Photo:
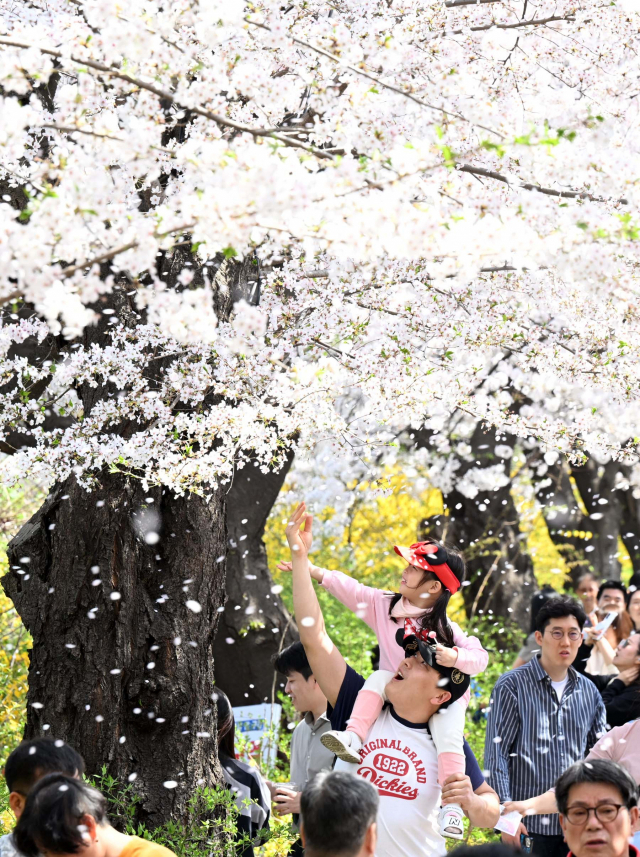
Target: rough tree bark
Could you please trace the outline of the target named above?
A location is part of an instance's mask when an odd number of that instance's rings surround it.
[[[275,685],[272,657],[282,647],[294,641],[297,636],[295,623],[279,597],[271,591],[273,583],[268,567],[266,550],[263,540],[265,524],[291,464],[291,459],[279,472],[262,473],[258,468],[249,467],[237,472],[227,498],[227,526],[228,540],[226,585],[228,598],[224,612],[220,616],[219,630],[214,645],[216,682],[228,695],[233,705],[254,704],[272,700]]]
[[[588,515],[584,515],[577,500],[571,483],[569,465],[563,460],[549,466],[543,465],[542,461],[530,462],[535,493],[550,537],[565,562],[574,587],[581,575],[587,572],[601,573],[595,563],[600,553],[593,551],[585,551],[587,547],[595,545],[601,538],[596,521],[591,521]],[[593,540],[586,540],[579,533],[593,532]]]
[[[105,764],[109,773],[125,785],[132,774],[137,774],[134,787],[141,800],[138,818],[152,828],[182,814],[197,782],[213,785],[218,779],[215,731],[212,717],[213,645],[219,606],[224,602],[224,574],[217,558],[225,552],[224,501],[219,494],[208,503],[198,497],[178,498],[160,487],[144,491],[139,480],[105,474],[98,489],[89,494],[72,478],[52,491],[42,507],[12,541],[8,550],[11,569],[1,582],[34,640],[30,661],[25,738],[46,734],[65,739],[83,754],[90,774],[97,774]],[[160,542],[150,546],[136,529],[131,514],[151,510],[159,515]],[[196,614],[185,605],[190,598],[203,608]],[[178,782],[176,789],[163,786],[168,781]]]
[[[592,459],[588,459],[583,466],[572,466],[572,474],[589,517],[589,529],[598,535],[591,543],[595,550],[590,553],[590,559],[601,578],[620,579],[621,565],[618,558],[619,548],[618,539],[620,534],[623,512],[618,491],[616,489],[616,476],[621,466],[613,460],[601,466]]]
[[[527,631],[529,627],[528,614],[531,596],[536,586],[532,560],[522,545],[523,536],[519,527],[519,517],[511,495],[511,480],[498,490],[482,491],[472,500],[456,490],[443,496],[446,514],[426,519],[421,526],[421,533],[441,538],[464,553],[468,571],[467,584],[461,589],[469,621],[477,614],[492,614],[517,621]],[[494,451],[497,444],[514,447],[514,437],[498,440],[494,429],[486,431],[478,424],[469,442],[472,449],[473,461],[460,460],[460,468],[456,472],[456,482],[460,481],[467,471],[473,468],[493,466],[499,462]],[[509,461],[505,468],[509,472]]]

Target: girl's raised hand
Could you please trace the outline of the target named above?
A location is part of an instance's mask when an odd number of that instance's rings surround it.
[[[286,527],[286,535],[288,543],[292,551],[299,557],[308,557],[312,542],[312,516],[307,514],[305,502],[301,502],[296,509]]]

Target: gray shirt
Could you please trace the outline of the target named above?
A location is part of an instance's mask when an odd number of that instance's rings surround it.
[[[333,753],[322,745],[320,741],[321,735],[330,730],[331,724],[325,713],[314,722],[313,714],[308,712],[303,719],[296,727],[292,735],[291,748],[290,781],[294,783],[297,791],[302,791],[307,783],[321,770],[331,768],[335,757]]]

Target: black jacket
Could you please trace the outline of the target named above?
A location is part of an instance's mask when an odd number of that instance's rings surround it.
[[[584,672],[585,677],[589,678],[596,686],[600,692],[606,709],[608,723],[611,727],[620,726],[630,721],[640,717],[640,683],[636,682],[626,686],[617,676],[605,675],[592,675]]]

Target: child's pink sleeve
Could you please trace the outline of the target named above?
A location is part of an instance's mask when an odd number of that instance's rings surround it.
[[[453,632],[454,644],[458,651],[458,655],[455,666],[463,672],[469,675],[475,675],[484,671],[488,664],[489,655],[476,636],[467,636],[455,622],[449,622]]]
[[[388,599],[389,593],[364,585],[343,572],[323,569],[323,580],[321,586],[365,622],[374,632],[378,632],[379,616],[386,617],[388,610]]]

